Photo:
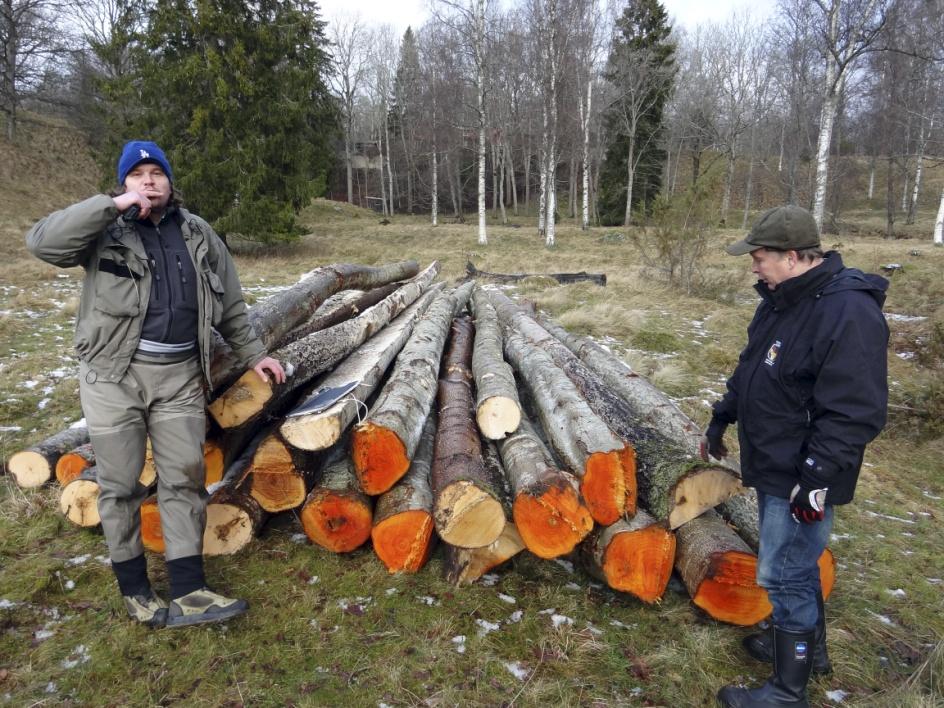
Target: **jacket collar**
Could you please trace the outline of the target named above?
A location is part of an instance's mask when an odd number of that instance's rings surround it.
[[[823,262],[801,275],[782,282],[775,290],[771,290],[764,281],[759,281],[754,287],[764,300],[770,304],[776,312],[788,309],[807,297],[819,294],[829,281],[833,279],[844,267],[840,254],[834,250],[825,254]]]

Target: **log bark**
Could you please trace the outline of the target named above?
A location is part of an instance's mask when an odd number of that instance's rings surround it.
[[[253,371],[247,371],[208,407],[210,412],[221,428],[228,429],[251,424],[265,414],[277,417],[291,395],[318,374],[328,370],[383,327],[419,297],[439,271],[438,261],[429,266],[425,271],[379,303],[353,319],[311,334],[271,353],[274,358],[290,365],[291,374],[283,384],[263,380]]]
[[[88,430],[85,426],[65,429],[22,451],[12,454],[7,463],[7,468],[20,488],[35,488],[43,485],[53,479],[57,462],[62,455],[90,441]]]
[[[765,590],[756,584],[756,556],[747,545],[723,520],[716,512],[710,510],[676,530],[677,548],[675,565],[694,603],[715,619],[728,623],[745,626],[755,624],[770,614],[772,609]]]
[[[407,470],[418,445],[425,420],[431,408],[435,394],[441,356],[452,319],[469,298],[472,284],[468,283],[441,295],[430,305],[425,315],[416,325],[409,339],[398,356],[392,373],[365,421],[355,427],[352,438],[352,456],[362,487],[367,494],[376,495],[387,491]]]
[[[320,454],[297,450],[289,446],[274,430],[263,438],[253,455],[247,476],[248,489],[251,495],[266,512],[275,513],[296,508],[303,504],[309,491],[321,473],[323,462]]]
[[[549,559],[570,553],[593,529],[593,519],[580,494],[578,481],[570,474],[559,469],[555,466],[548,451],[527,419],[522,419],[517,430],[498,445],[512,494],[514,523],[528,550],[542,558]]]
[[[580,479],[581,493],[588,509],[596,522],[605,525],[612,524],[625,513],[631,516],[635,511],[635,464],[632,448],[618,438],[590,407],[563,371],[557,367],[544,351],[532,345],[518,333],[505,329],[504,334],[505,352],[533,400],[549,443],[563,463]]]
[[[644,510],[639,510],[632,520],[627,521],[622,519],[607,527],[597,527],[581,546],[581,557],[588,572],[616,590],[629,593],[646,603],[654,603],[662,597],[671,575],[675,558],[676,542],[675,535]]]
[[[63,487],[59,499],[60,510],[64,516],[77,526],[88,528],[98,526],[101,521],[98,510],[97,504],[100,488],[96,478],[96,468],[92,467],[83,471],[80,476]]]
[[[760,541],[758,507],[756,492],[753,488],[748,488],[743,493],[730,497],[718,506],[717,510],[754,552],[758,552]],[[818,561],[820,572],[821,587],[824,599],[829,597],[835,584],[836,566],[834,555],[830,549],[826,548]]]
[[[431,475],[431,483],[434,501],[434,519],[437,532],[444,541],[458,547],[477,548],[489,545],[499,537],[507,521],[501,502],[501,490],[496,487],[496,481],[487,474],[482,455],[482,443],[473,419],[471,362],[474,334],[470,317],[460,317],[453,322],[449,348],[443,360],[443,373],[438,385],[439,417]]]
[[[60,486],[64,486],[81,475],[83,471],[95,465],[95,456],[90,442],[79,446],[69,452],[62,455],[56,463],[55,470],[55,476]]]
[[[343,553],[352,551],[361,546],[370,537],[373,517],[373,501],[361,490],[351,462],[347,444],[340,444],[334,451],[326,465],[320,481],[315,485],[301,509],[300,518],[305,533],[312,542],[332,552]]]
[[[476,421],[481,432],[487,439],[500,440],[516,430],[521,419],[521,410],[513,371],[504,359],[502,349],[502,337],[495,311],[487,296],[480,288],[476,287],[472,294],[473,313],[475,317],[475,342],[472,358],[472,368],[476,385]]]
[[[326,329],[357,316],[370,307],[378,303],[404,284],[402,283],[391,283],[368,291],[354,290],[348,290],[340,292],[334,298],[345,294],[344,298],[339,297],[337,303],[332,303],[330,298],[324,302],[317,312],[308,321],[297,327],[287,334],[280,343],[280,346],[286,346],[314,332]]]
[[[280,427],[281,434],[289,444],[299,449],[316,451],[334,446],[357,416],[359,407],[373,394],[384,374],[409,337],[416,322],[425,312],[444,284],[439,283],[433,286],[386,327],[351,354],[330,373],[318,381],[313,392],[303,398],[299,405],[287,415]],[[321,390],[343,386],[351,382],[360,382],[349,394],[323,411],[296,416],[293,411],[301,409]]]
[[[517,282],[527,278],[535,277],[542,278],[551,278],[562,284],[568,284],[578,282],[588,281],[601,286],[606,286],[607,274],[592,274],[581,271],[576,273],[553,273],[535,274],[524,273],[512,274],[496,273],[479,270],[469,261],[466,266],[467,275],[472,278],[484,278],[506,283]]]
[[[329,296],[343,289],[368,289],[412,277],[418,272],[420,266],[414,261],[404,261],[373,267],[351,264],[336,264],[319,268],[313,271],[293,286],[250,308],[248,315],[250,324],[268,351],[277,348],[286,333],[309,318]],[[224,390],[245,371],[242,364],[222,337],[215,333],[210,368],[210,377],[216,392]]]
[[[473,549],[457,547],[445,544],[445,576],[447,581],[455,585],[471,584],[483,575],[513,557],[526,547],[514,524],[510,522],[505,525],[500,536],[488,546]]]
[[[436,426],[436,415],[430,414],[426,420],[420,442],[408,472],[387,492],[377,499],[371,533],[373,550],[391,573],[417,573],[428,560],[435,543],[432,492],[429,479],[434,447]]]

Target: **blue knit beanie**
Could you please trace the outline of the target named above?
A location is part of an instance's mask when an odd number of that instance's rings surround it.
[[[172,173],[169,163],[164,153],[156,143],[149,141],[129,141],[124,145],[117,167],[118,184],[123,185],[127,174],[137,165],[143,162],[151,162],[159,165],[165,172],[169,180],[173,180]]]

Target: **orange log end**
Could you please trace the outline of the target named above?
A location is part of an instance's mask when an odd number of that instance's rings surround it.
[[[824,599],[828,599],[835,585],[836,571],[836,565],[833,553],[827,547],[818,561],[821,586]]]
[[[162,533],[160,514],[156,497],[153,496],[145,499],[140,508],[141,528],[142,541],[146,549],[155,553],[165,553],[165,545]]]
[[[374,526],[371,532],[374,551],[390,572],[416,573],[426,564],[433,547],[433,531],[434,525],[432,516],[426,510],[408,510],[388,517]]]
[[[64,486],[73,480],[79,477],[84,470],[90,467],[89,462],[81,455],[73,453],[66,453],[60,457],[56,464],[55,471],[55,475],[60,485]]]
[[[636,476],[637,464],[635,448],[631,445],[627,444],[620,453],[620,460],[623,467],[626,499],[625,506],[625,512],[628,517],[632,517],[636,514],[637,504],[637,480]]]
[[[387,491],[409,470],[410,462],[403,444],[395,432],[385,427],[366,423],[355,428],[352,437],[352,459],[362,488],[368,495],[377,495]]]
[[[255,470],[252,475],[251,486],[251,494],[265,511],[272,513],[293,509],[299,506],[304,502],[306,495],[305,481],[302,475],[294,472],[290,474]]]
[[[218,482],[221,480],[224,472],[224,455],[223,450],[217,442],[212,440],[207,440],[204,445],[205,477],[205,485],[209,486]]]
[[[599,525],[610,525],[621,517],[626,507],[626,477],[621,457],[622,451],[615,450],[607,453],[599,452],[593,453],[587,461],[581,484],[581,492],[592,517]]]
[[[608,584],[611,588],[631,594],[645,602],[652,603],[661,598],[672,574],[676,545],[675,535],[660,525],[652,525],[641,530],[616,534],[604,553],[602,568]]]
[[[341,553],[352,551],[360,546],[370,537],[372,524],[372,510],[360,499],[327,490],[322,490],[312,496],[302,509],[301,518],[303,529],[312,542],[330,551]]]
[[[697,589],[693,602],[715,619],[737,625],[747,626],[755,624],[769,615],[772,610],[766,591],[756,584],[756,555],[734,551],[728,551],[713,558],[710,572]]]
[[[515,525],[527,549],[541,558],[549,559],[570,553],[574,548],[593,529],[593,519],[576,490],[563,480],[552,485],[540,495],[525,493],[516,496],[513,506],[513,514]]]

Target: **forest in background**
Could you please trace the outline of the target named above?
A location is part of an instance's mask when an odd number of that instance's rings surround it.
[[[780,0],[773,17],[761,22],[746,12],[687,31],[672,25],[658,0],[601,3],[590,0],[524,0],[505,4],[476,0],[433,0],[429,21],[400,35],[352,15],[325,21],[316,2],[301,0],[150,1],[0,0],[0,102],[7,141],[15,141],[23,110],[61,114],[86,134],[107,176],[123,141],[144,135],[162,144],[181,171],[175,184],[195,209],[222,231],[269,243],[291,239],[301,232],[295,215],[314,197],[326,194],[389,215],[409,213],[464,221],[467,210],[478,214],[478,243],[487,243],[487,215],[498,224],[526,214],[547,245],[553,245],[557,221],[568,217],[582,224],[627,225],[670,219],[685,226],[695,212],[705,225],[744,226],[758,209],[787,201],[811,208],[825,231],[838,231],[845,211],[866,201],[884,206],[885,236],[914,221],[919,207],[939,211],[933,239],[940,244],[944,190],[922,177],[941,157],[944,60],[944,3],[940,0]]]

